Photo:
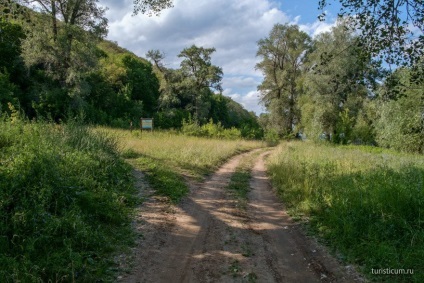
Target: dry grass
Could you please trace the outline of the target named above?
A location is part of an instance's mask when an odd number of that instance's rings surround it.
[[[174,132],[144,132],[141,135],[139,131],[131,131],[105,128],[96,128],[96,130],[105,131],[117,137],[120,143],[121,151],[126,155],[133,155],[133,157],[144,156],[166,164],[178,171],[185,171],[197,176],[213,171],[227,159],[235,154],[264,146],[263,142],[257,141],[235,140],[224,140],[203,138],[180,135]]]

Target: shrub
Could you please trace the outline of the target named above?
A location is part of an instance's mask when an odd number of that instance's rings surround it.
[[[280,139],[279,135],[277,131],[273,129],[271,129],[266,131],[264,136],[264,140],[268,145],[269,146],[274,146],[278,144],[280,140]]]
[[[195,121],[189,119],[188,121],[184,120],[182,126],[181,131],[184,135],[202,137],[236,140],[242,137],[240,130],[233,127],[229,129],[225,129],[219,121],[216,125],[212,119],[208,123],[201,126]]]
[[[0,121],[0,265],[0,282],[94,281],[108,278],[110,271],[111,255],[119,246],[126,245],[131,238],[130,220],[129,216],[135,203],[133,183],[130,167],[119,158],[114,140],[100,133],[93,134],[87,128],[75,125],[53,125],[45,123],[28,123],[20,121],[10,122]]]

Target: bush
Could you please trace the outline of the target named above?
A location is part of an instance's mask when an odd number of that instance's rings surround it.
[[[278,144],[280,140],[280,139],[279,135],[277,131],[273,129],[271,129],[266,131],[264,136],[264,140],[267,144],[269,146],[274,146]]]
[[[184,135],[201,137],[205,137],[223,139],[236,140],[241,138],[241,130],[234,128],[226,129],[222,126],[220,122],[214,124],[212,118],[208,123],[201,126],[195,121],[187,120],[189,121],[183,120],[183,124],[181,130]]]
[[[135,203],[133,183],[130,167],[119,158],[114,140],[99,133],[93,134],[87,128],[75,125],[54,125],[43,123],[33,123],[0,121],[0,265],[0,282],[19,282],[78,281],[91,282],[107,278],[110,274],[111,255],[120,246],[126,246],[131,239],[130,214]]]

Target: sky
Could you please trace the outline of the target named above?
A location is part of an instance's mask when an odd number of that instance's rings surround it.
[[[322,12],[318,10],[318,0],[174,0],[174,7],[163,11],[159,16],[133,15],[133,0],[99,0],[100,5],[108,7],[106,15],[109,21],[109,31],[107,39],[116,42],[121,46],[141,57],[145,57],[148,50],[155,49],[162,51],[165,55],[164,63],[167,68],[179,68],[181,59],[176,56],[185,48],[194,44],[206,48],[214,47],[217,51],[212,54],[212,63],[222,68],[224,73],[222,82],[223,94],[242,104],[248,111],[254,111],[257,115],[266,111],[260,103],[257,87],[262,81],[263,77],[259,70],[255,70],[255,64],[261,60],[256,56],[258,40],[267,37],[273,26],[278,23],[298,24],[301,29],[313,37],[322,32],[329,31],[334,24],[338,9],[336,3],[326,8],[327,18],[326,22],[320,22],[316,17]]]

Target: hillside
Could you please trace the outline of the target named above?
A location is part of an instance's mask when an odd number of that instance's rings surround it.
[[[238,103],[213,91],[208,87],[193,85],[192,74],[183,74],[181,70],[161,69],[165,73],[179,73],[170,80],[168,76],[162,74],[147,60],[142,58],[110,41],[103,39],[108,26],[97,26],[91,28],[74,26],[69,22],[57,20],[53,26],[47,12],[39,13],[14,4],[1,4],[13,6],[2,9],[0,52],[5,59],[0,59],[0,112],[11,114],[8,103],[21,110],[30,119],[36,118],[51,119],[57,122],[77,117],[87,123],[128,128],[131,120],[137,126],[140,117],[154,117],[156,128],[180,128],[184,119],[188,121],[192,119],[201,125],[211,120],[227,128],[236,127],[243,130],[242,134],[247,137],[260,137],[261,131],[254,114],[248,112]]]

